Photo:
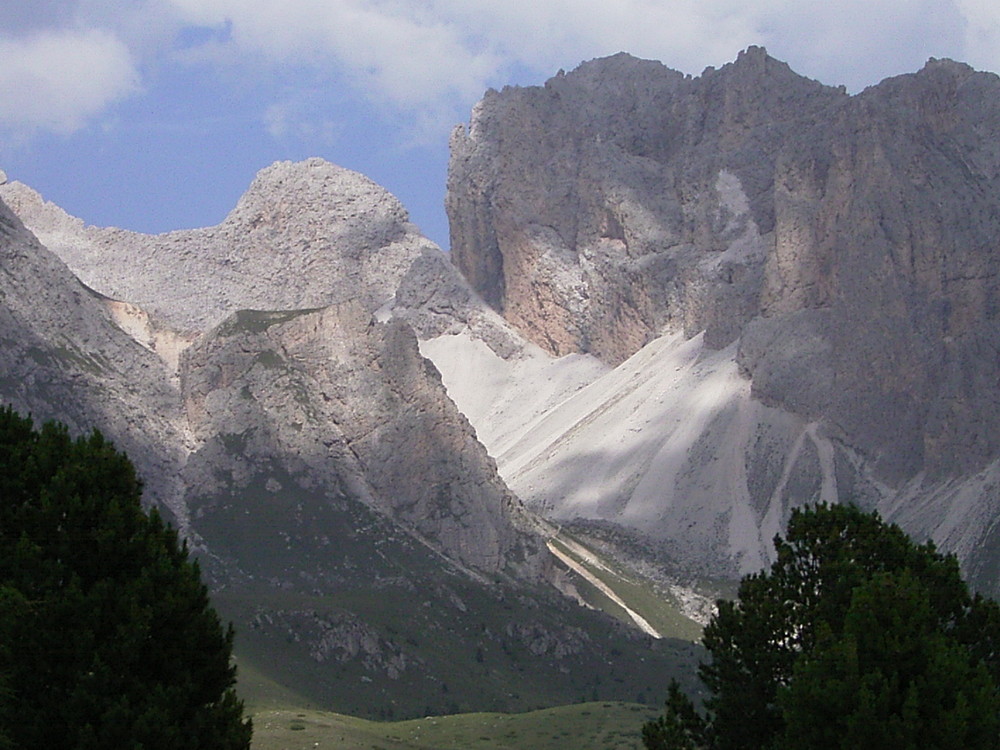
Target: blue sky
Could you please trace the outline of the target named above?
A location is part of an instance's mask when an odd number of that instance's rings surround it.
[[[746,45],[759,44],[802,74],[856,91],[887,76],[915,71],[931,56],[956,58],[983,70],[1000,71],[1000,4],[993,0],[225,0],[0,0],[0,169],[89,223],[152,232],[216,224],[223,219],[260,169],[277,160],[318,156],[366,174],[398,195],[426,234],[445,247],[448,239],[443,207],[449,131],[463,121],[487,87],[535,84],[582,61],[624,50],[692,74],[731,61]]]

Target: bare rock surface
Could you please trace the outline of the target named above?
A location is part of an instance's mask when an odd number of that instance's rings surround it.
[[[448,398],[434,366],[420,356],[413,332],[400,320],[377,324],[359,302],[347,302],[312,311],[238,313],[186,351],[181,376],[187,418],[199,450],[209,452],[218,441],[238,443],[241,448],[225,466],[235,487],[245,486],[278,463],[303,489],[314,490],[339,478],[330,488],[335,495],[354,497],[403,525],[447,559],[481,574],[509,573],[531,578],[541,574],[538,545],[530,534],[517,530],[528,525],[518,502],[503,483],[471,427]],[[194,494],[205,494],[219,475],[219,461],[201,461],[198,454],[187,472]]]
[[[576,417],[562,404],[558,428],[544,441],[535,428],[496,456],[502,473],[523,498],[557,517],[610,519],[674,544],[683,558],[702,553],[745,570],[766,559],[769,538],[794,504],[822,499],[854,500],[880,509],[918,535],[931,535],[962,553],[967,568],[990,567],[996,543],[988,540],[1000,502],[993,475],[1000,450],[1000,317],[998,310],[1000,211],[1000,79],[951,61],[931,60],[920,72],[887,80],[854,96],[799,76],[759,48],[749,48],[733,63],[693,78],[624,54],[584,64],[539,86],[487,92],[467,127],[453,133],[448,198],[453,260],[480,295],[522,334],[555,356],[588,352],[617,369],[574,397]],[[667,410],[647,401],[611,420],[632,386],[611,382],[628,374],[662,390],[676,386],[688,396]],[[667,370],[654,351],[682,351],[674,336],[696,337],[701,374],[687,382]],[[700,411],[698,392],[724,399]]]
[[[710,341],[722,346],[735,338],[741,323],[753,315],[769,236],[773,231],[773,165],[784,142],[798,138],[804,122],[811,124],[817,112],[849,99],[843,93],[802,78],[759,49],[751,48],[735,63],[692,80],[657,63],[620,55],[586,63],[574,72],[551,79],[542,87],[492,90],[475,109],[470,127],[453,133],[448,199],[453,259],[479,293],[527,336],[555,354],[586,350],[616,365],[668,326],[694,333],[708,328]]]

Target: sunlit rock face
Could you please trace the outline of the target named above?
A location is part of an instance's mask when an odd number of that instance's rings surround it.
[[[595,477],[586,480],[592,500],[562,479],[527,488],[515,477],[537,470],[499,463],[515,490],[562,515],[616,520],[686,547],[717,550],[716,559],[760,560],[790,505],[820,499],[858,500],[960,551],[971,570],[996,555],[987,536],[1000,506],[995,463],[1000,447],[1000,329],[997,301],[1000,225],[1000,79],[953,62],[932,60],[918,73],[889,79],[856,95],[803,78],[757,47],[728,65],[693,78],[624,54],[593,61],[536,87],[490,91],[475,109],[469,126],[453,133],[448,199],[453,260],[480,295],[520,332],[551,354],[588,353],[616,367],[664,334],[695,337],[714,373],[732,366],[746,387],[730,389],[735,401],[681,451],[656,458],[664,488],[659,506],[630,488],[594,493]],[[644,429],[644,456],[661,443],[666,417]]]
[[[238,309],[268,310],[314,308],[355,298],[372,311],[392,298],[402,276],[421,252],[437,248],[410,224],[407,212],[393,195],[366,177],[317,158],[301,162],[278,162],[260,171],[235,208],[219,226],[150,236],[117,229],[88,227],[18,182],[0,187],[0,193],[44,245],[58,254],[84,283],[107,296],[133,303],[175,330],[202,332]]]
[[[498,476],[495,467],[467,421],[448,398],[436,369],[419,354],[416,337],[404,322],[396,320],[380,325],[357,303],[349,302],[312,311],[238,314],[191,347],[184,359],[181,379],[187,419],[197,446],[187,473],[192,496],[204,496],[223,470],[227,482],[246,487],[256,480],[265,481],[275,465],[305,491],[326,487],[333,501],[357,500],[399,523],[448,560],[477,574],[538,576],[540,551],[530,535],[519,530],[520,505]],[[227,441],[240,446],[220,463]]]

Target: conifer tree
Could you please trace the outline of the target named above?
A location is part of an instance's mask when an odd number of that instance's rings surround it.
[[[714,750],[916,748],[1000,748],[1000,609],[995,602],[969,593],[954,556],[940,554],[931,542],[915,545],[900,528],[854,506],[824,505],[792,511],[786,539],[775,538],[777,558],[769,570],[743,578],[736,601],[720,601],[718,611],[704,631],[703,641],[712,658],[699,669],[709,693],[705,718],[674,688],[662,719],[648,724],[644,734],[649,750],[708,748]]]
[[[235,668],[231,662],[233,630],[223,627],[210,602],[198,568],[172,528],[154,510],[146,514],[140,505],[141,487],[130,462],[98,433],[72,440],[65,427],[50,422],[36,432],[30,420],[4,408],[0,412],[0,675],[7,693],[0,696],[0,733],[16,748],[187,750],[235,750],[249,747],[251,727],[234,692]]]

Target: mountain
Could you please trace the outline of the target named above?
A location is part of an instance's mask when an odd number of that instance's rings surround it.
[[[151,236],[115,229],[87,227],[25,186],[14,183],[5,186],[2,196],[45,246],[60,257],[84,283],[114,299],[128,300],[165,327],[184,333],[202,333],[239,309],[267,310],[316,308],[356,298],[371,311],[393,297],[401,276],[423,249],[438,249],[415,230],[399,200],[363,176],[316,159],[301,163],[277,163],[262,171],[220,226]]]
[[[219,227],[152,236],[86,226],[20,183],[0,184],[4,361],[0,396],[39,419],[59,419],[78,432],[96,425],[131,455],[147,488],[147,500],[168,509],[198,555],[218,608],[238,625],[238,657],[250,678],[291,691],[304,703],[377,718],[480,709],[512,710],[594,698],[630,699],[653,690],[664,674],[689,672],[694,650],[689,642],[651,639],[565,596],[568,574],[546,546],[548,532],[508,489],[468,421],[449,398],[436,368],[420,354],[417,335],[463,331],[509,355],[525,343],[478,300],[438,248],[417,233],[396,198],[362,176],[317,159],[265,168],[233,211]]]
[[[688,642],[652,638],[577,603],[581,599],[655,631],[632,604],[674,597],[689,614],[703,604],[677,582],[714,585],[765,565],[792,507],[820,500],[858,503],[955,552],[978,587],[999,594],[1000,367],[997,295],[1000,224],[1000,79],[947,60],[852,95],[801,77],[757,47],[727,65],[694,78],[624,54],[592,61],[541,86],[490,91],[453,135],[447,201],[452,237],[450,256],[421,235],[398,200],[367,178],[319,159],[264,168],[220,226],[153,236],[87,225],[0,174],[0,337],[0,398],[40,419],[60,419],[77,432],[96,426],[129,452],[146,484],[147,500],[167,509],[196,552],[222,612],[236,621],[244,673],[325,707],[376,718],[478,709],[509,710],[586,699],[653,697],[672,674],[689,680],[696,648]]]
[[[606,523],[670,551],[679,565],[734,574],[757,569],[770,558],[770,540],[795,505],[820,500],[857,502],[956,552],[975,583],[997,594],[1000,426],[1000,314],[997,309],[1000,223],[1000,78],[948,60],[932,60],[919,72],[884,81],[856,95],[801,77],[759,48],[749,48],[732,63],[694,78],[624,54],[592,61],[535,87],[490,91],[474,110],[470,125],[454,131],[447,197],[453,259],[477,292],[518,331],[553,356],[594,356],[610,370],[540,417],[472,419],[481,435],[498,419],[512,438],[491,446],[502,475],[524,502],[556,519]],[[448,388],[462,376],[441,365]]]

